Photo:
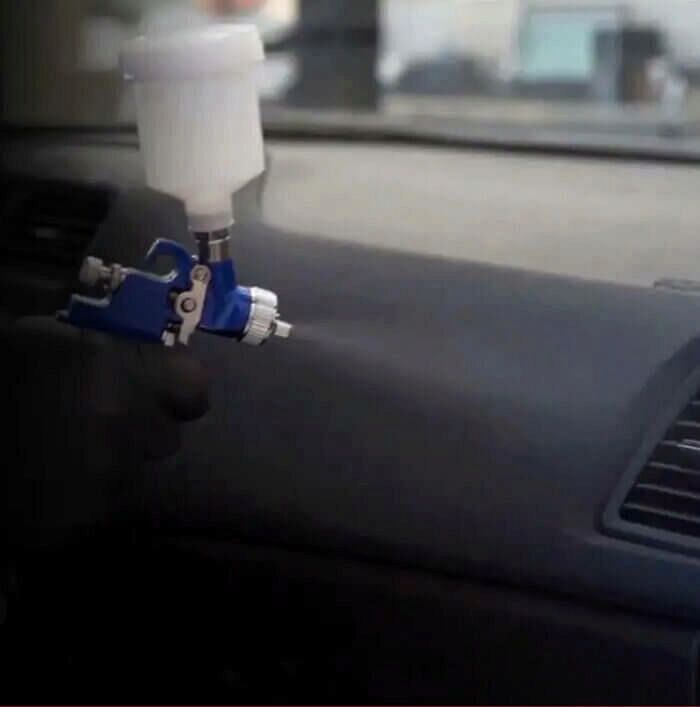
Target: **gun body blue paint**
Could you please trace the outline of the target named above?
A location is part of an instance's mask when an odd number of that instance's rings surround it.
[[[123,280],[116,290],[101,298],[73,295],[65,312],[59,313],[62,319],[78,327],[97,330],[144,341],[161,341],[165,331],[182,321],[174,308],[173,302],[178,293],[192,289],[191,270],[199,261],[178,243],[161,239],[153,244],[144,261],[143,270],[127,268],[123,270]],[[200,321],[199,328],[213,334],[239,339],[245,332],[251,309],[250,289],[237,285],[234,264],[230,259],[215,263],[207,263],[211,276]],[[176,264],[173,271],[163,276],[155,274],[153,270],[158,259],[165,256],[172,258]]]
[[[199,328],[207,332],[229,337],[238,338],[243,334],[249,318],[251,303],[251,297],[249,288],[237,286],[234,263],[230,259],[208,264],[212,275],[207,294]]]

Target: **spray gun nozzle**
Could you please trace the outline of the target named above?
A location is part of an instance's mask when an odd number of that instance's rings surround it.
[[[290,323],[280,320],[276,320],[273,326],[273,335],[283,338],[289,338],[291,334],[293,327]]]

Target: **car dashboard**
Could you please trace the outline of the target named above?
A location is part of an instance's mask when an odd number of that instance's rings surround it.
[[[291,701],[697,703],[700,544],[700,299],[691,293],[652,287],[657,278],[697,275],[697,172],[691,166],[320,141],[270,140],[266,177],[235,196],[241,220],[233,245],[243,281],[263,281],[277,292],[296,336],[253,351],[214,337],[196,336],[192,348],[216,375],[210,414],[186,427],[182,450],[143,480],[142,503],[150,532],[135,561],[145,590],[119,584],[127,622],[170,637],[173,615],[200,642],[211,632],[230,635],[234,646],[189,657],[176,695],[196,694],[204,674],[216,698]],[[52,312],[64,305],[85,252],[133,266],[157,237],[188,241],[183,210],[177,201],[145,189],[135,139],[128,134],[60,135],[10,139],[3,160],[2,308],[12,316]],[[107,589],[81,569],[82,587],[63,599],[77,612],[80,602]],[[170,669],[184,658],[164,647]],[[141,648],[126,663],[138,664]]]

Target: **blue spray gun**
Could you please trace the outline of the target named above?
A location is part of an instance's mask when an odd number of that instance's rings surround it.
[[[82,328],[95,329],[146,341],[160,341],[166,345],[185,344],[196,329],[258,345],[273,335],[289,337],[291,325],[279,319],[276,294],[260,288],[239,286],[229,250],[234,217],[230,195],[264,170],[263,146],[254,69],[264,58],[262,44],[254,26],[219,25],[165,36],[139,37],[126,44],[121,56],[123,74],[134,83],[140,141],[148,186],[180,198],[184,203],[190,229],[198,244],[198,256],[192,256],[179,242],[158,239],[146,254],[142,269],[126,268],[88,256],[81,267],[80,278],[84,284],[103,290],[100,297],[73,295],[61,319]],[[156,263],[164,257],[173,263],[172,271],[164,275],[156,274]]]

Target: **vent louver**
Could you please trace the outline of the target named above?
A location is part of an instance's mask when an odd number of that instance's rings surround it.
[[[628,494],[620,510],[620,517],[625,521],[700,539],[700,394],[696,396],[684,409],[667,431],[665,437],[655,448]]]
[[[4,225],[0,237],[0,252],[5,258],[74,267],[80,262],[85,250],[108,211],[112,196],[111,192],[104,188],[65,183],[15,179],[3,181],[0,191],[0,216]]]

